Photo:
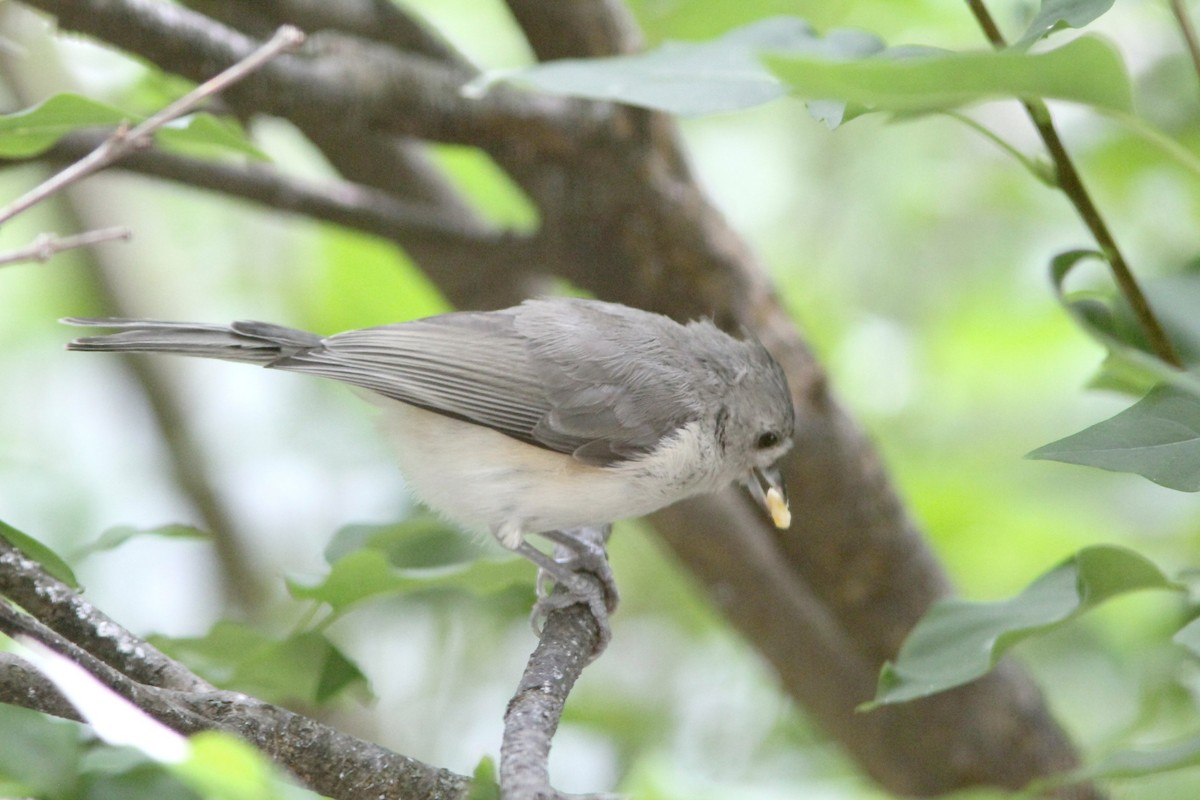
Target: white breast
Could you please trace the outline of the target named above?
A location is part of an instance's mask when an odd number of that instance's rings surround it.
[[[394,401],[382,402],[385,429],[396,449],[402,471],[417,498],[452,521],[469,529],[492,531],[507,547],[515,547],[525,534],[609,523],[618,519],[641,516],[689,496],[721,488],[733,478],[724,475],[711,448],[704,447],[695,424],[682,428],[669,445],[660,448],[643,460],[610,467],[588,466],[565,454],[526,444],[490,429]]]

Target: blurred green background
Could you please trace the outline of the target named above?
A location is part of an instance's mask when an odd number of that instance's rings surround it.
[[[782,100],[748,112],[681,122],[692,163],[716,202],[767,263],[785,303],[830,371],[837,392],[877,440],[909,506],[965,597],[989,600],[1013,594],[1066,555],[1091,542],[1127,543],[1173,574],[1195,565],[1199,516],[1194,499],[1134,477],[1023,459],[1025,452],[1116,413],[1130,398],[1084,390],[1103,354],[1067,318],[1051,292],[1048,260],[1063,249],[1092,245],[1064,198],[1035,181],[997,147],[949,116],[896,123],[874,114],[830,132],[795,101]],[[613,786],[645,798],[883,798],[781,694],[764,662],[726,627],[644,527],[620,525],[611,553],[623,596],[611,648],[581,679],[555,743],[551,778],[565,792]],[[128,224],[135,239],[102,248],[104,279],[137,316],[208,321],[259,318],[325,333],[437,313],[446,303],[402,254],[379,240],[200,192],[114,172],[91,179],[70,196],[75,213],[88,227]],[[0,269],[0,518],[69,555],[114,526],[197,522],[195,510],[174,483],[144,403],[112,359],[63,351],[72,333],[56,319],[103,313],[85,259],[69,252],[48,263]],[[248,532],[255,566],[274,576],[275,598],[264,628],[282,635],[302,620],[306,608],[285,598],[282,577],[312,584],[328,571],[323,548],[347,524],[396,522],[414,511],[372,421],[372,409],[339,386],[225,363],[164,363],[180,384],[220,495]],[[407,593],[369,602],[333,623],[327,633],[366,673],[376,700],[344,699],[327,713],[338,725],[405,753],[464,773],[498,747],[502,712],[534,640],[526,622],[529,591],[482,596],[454,591]],[[1146,595],[1120,600],[1064,630],[1017,650],[1087,756],[1196,731],[1197,666],[1168,641],[1186,614],[1180,599]],[[1183,270],[1200,249],[1197,182],[1112,120],[1076,107],[1052,105],[1065,139],[1135,271],[1148,282]],[[142,536],[74,564],[92,602],[138,633],[201,637],[223,614],[215,563],[203,541]],[[929,1],[751,2],[644,0],[632,5],[652,44],[668,38],[708,38],[773,12],[804,15],[819,28],[862,26],[893,44],[916,43],[960,49],[984,45],[964,5]],[[68,89],[136,110],[152,109],[178,87],[127,57],[75,37],[54,38],[48,21],[8,3],[0,9],[0,35],[17,46],[6,58],[7,109]],[[1138,112],[1189,146],[1196,144],[1200,83],[1186,65],[1167,3],[1121,0],[1094,27],[1117,44],[1136,80]],[[524,65],[531,58],[501,4],[481,0],[423,0],[410,4],[477,63],[488,68]],[[448,146],[438,156],[487,217],[518,227],[532,224],[522,200],[481,156]],[[253,124],[253,138],[282,169],[316,179],[333,175],[291,127],[278,122]],[[1200,775],[1195,769],[1113,784],[1119,798],[1200,797]],[[50,203],[0,230],[0,250],[24,245],[38,232],[72,227],[63,203]],[[1014,101],[972,107],[969,114],[1034,153],[1031,127]],[[0,171],[0,192],[14,197],[47,174],[33,165]],[[1033,9],[1007,2],[994,9],[1003,27],[1016,33]],[[467,543],[495,556],[487,541]]]

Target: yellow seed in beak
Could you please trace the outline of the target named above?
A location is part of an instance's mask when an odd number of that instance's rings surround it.
[[[776,527],[780,529],[785,529],[790,527],[791,519],[791,514],[787,502],[778,489],[771,487],[766,494],[766,502],[767,508]]]

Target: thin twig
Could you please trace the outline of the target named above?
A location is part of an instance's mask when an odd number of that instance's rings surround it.
[[[1021,101],[1036,128],[1054,164],[1058,183],[1093,236],[1107,260],[1119,290],[1129,304],[1153,352],[1164,362],[1182,368],[1182,362],[1175,348],[1158,321],[1113,236],[1086,188],[1056,129],[1048,108],[1042,100],[1033,99]],[[1006,47],[1006,41],[982,0],[967,0],[968,5],[988,40],[996,49]]]
[[[949,111],[946,115],[977,132],[1016,160],[1033,176],[1041,182],[1053,188],[1058,188],[1057,177],[1046,162],[1040,162],[1026,155],[1004,138],[970,116],[956,111]]]
[[[1003,35],[985,6],[981,0],[967,0],[968,5],[983,31],[986,38],[995,48],[1000,49],[1007,45]]]
[[[45,262],[58,253],[73,249],[116,240],[128,241],[133,234],[128,227],[117,226],[65,236],[46,233],[40,235],[31,243],[25,247],[0,255],[0,266],[33,261]]]
[[[1170,6],[1184,39],[1186,47],[1198,77],[1200,77],[1200,40],[1198,40],[1196,31],[1183,0],[1170,0]]]
[[[121,127],[101,145],[85,157],[45,181],[0,211],[0,224],[7,221],[66,187],[109,165],[129,153],[148,146],[154,133],[163,126],[198,107],[203,101],[243,79],[282,53],[297,48],[304,40],[304,34],[294,26],[282,26],[269,41],[246,57],[132,128]]]

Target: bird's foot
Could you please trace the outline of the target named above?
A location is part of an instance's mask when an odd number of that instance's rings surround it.
[[[541,634],[541,620],[554,611],[578,604],[584,604],[597,622],[599,640],[592,654],[593,660],[605,649],[612,636],[607,617],[616,609],[619,599],[615,581],[604,546],[604,534],[597,535],[597,529],[581,529],[577,535],[575,531],[553,531],[542,534],[556,544],[554,559],[523,541],[515,550],[538,566],[537,590],[538,598],[531,616],[531,623],[536,633]]]
[[[556,544],[554,562],[574,574],[589,573],[595,578],[603,592],[603,602],[608,613],[614,613],[619,603],[619,594],[614,575],[607,557],[606,542],[609,527],[603,528],[586,528],[574,530],[554,530],[539,534]],[[542,593],[541,579],[547,576],[539,575],[539,594]],[[548,578],[557,579],[556,575],[550,574]]]

